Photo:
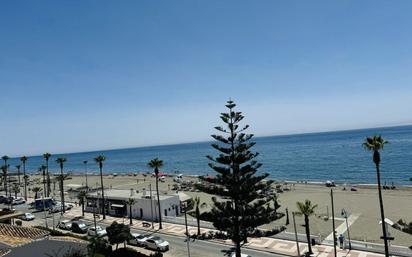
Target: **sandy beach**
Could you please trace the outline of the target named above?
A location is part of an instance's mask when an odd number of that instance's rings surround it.
[[[355,218],[353,223],[350,227],[351,236],[353,240],[365,241],[377,243],[383,243],[380,238],[381,230],[379,223],[379,216],[378,197],[376,186],[370,185],[359,185],[356,192],[350,191],[350,187],[346,187],[345,192],[342,185],[338,185],[334,189],[336,227],[345,222],[340,213],[343,207]],[[284,212],[287,207],[289,211],[290,223],[287,227],[287,232],[293,232],[292,216],[291,213],[296,210],[296,202],[308,199],[318,206],[315,216],[311,217],[310,222],[311,234],[316,235],[320,235],[322,239],[328,237],[332,231],[332,224],[331,219],[325,221],[324,217],[327,216],[327,211],[331,217],[331,210],[330,189],[323,185],[315,184],[289,183],[283,186],[290,189],[279,194],[279,198],[281,206],[279,212]],[[412,221],[412,187],[405,186],[392,190],[383,190],[385,212],[385,216],[396,223],[400,219],[408,221]],[[141,174],[135,175],[118,174],[118,176],[108,175],[104,175],[104,182],[105,188],[142,190],[144,188],[148,189],[150,183],[154,189],[155,183],[155,178],[149,175],[145,176]],[[389,232],[395,238],[392,245],[410,246],[412,243],[412,235],[407,234],[394,229],[390,227]],[[85,175],[73,175],[70,180],[65,181],[65,189],[68,190],[71,185],[85,185]],[[199,196],[203,202],[209,204],[202,211],[207,210],[211,205],[211,195],[200,192],[190,191],[184,191],[192,197]],[[173,184],[176,184],[171,177],[167,177],[166,182],[159,182],[159,190],[165,193],[167,192],[172,193]],[[100,185],[100,177],[96,175],[88,175],[88,186],[94,188]],[[286,225],[286,216],[274,222],[263,226],[266,229],[270,229],[276,226]],[[298,233],[304,234],[303,217],[297,217]],[[198,181],[197,177],[185,176],[184,181]],[[67,194],[68,201],[76,201],[75,194]],[[58,188],[56,184],[55,196],[58,200]]]

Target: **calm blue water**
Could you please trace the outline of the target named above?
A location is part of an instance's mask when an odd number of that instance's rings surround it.
[[[412,126],[368,129],[334,132],[255,138],[256,144],[255,150],[260,153],[259,161],[264,163],[260,171],[269,172],[272,178],[280,180],[297,180],[318,181],[333,180],[337,182],[360,183],[376,183],[376,176],[371,153],[364,150],[361,145],[365,137],[377,133],[382,135],[386,140],[390,141],[382,153],[382,179],[389,183],[393,182],[399,184],[410,184],[409,179],[412,175]],[[97,171],[97,166],[91,159],[99,154],[104,154],[107,158],[104,168],[105,172],[133,172],[148,171],[146,164],[151,158],[159,157],[165,161],[164,172],[171,172],[176,170],[185,174],[215,174],[207,165],[206,155],[212,155],[217,153],[210,146],[210,142],[196,143],[125,149],[80,153],[64,154],[67,159],[65,171],[84,172],[83,160],[89,160],[89,172]],[[28,158],[27,169],[33,172],[44,162],[41,156]],[[49,169],[59,171],[54,159],[60,156],[54,155]],[[10,161],[12,167],[19,162],[17,158]]]

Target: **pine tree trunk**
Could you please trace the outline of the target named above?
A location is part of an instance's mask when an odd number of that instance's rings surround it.
[[[238,238],[236,242],[236,257],[241,257],[241,250],[240,239]]]
[[[309,218],[306,214],[305,216],[305,227],[307,239],[308,247],[308,252],[309,254],[313,254],[311,244],[310,232],[309,223]]]
[[[198,235],[199,237],[201,233],[200,232],[200,211],[198,206],[196,209],[197,226],[198,228]]]
[[[130,217],[129,215],[130,221],[130,225],[132,225],[133,224],[132,219],[132,205],[130,205],[130,210],[129,208],[130,213]]]
[[[376,163],[376,168],[378,184],[379,200],[382,227],[382,229],[384,240],[385,253],[385,257],[389,257],[389,249],[388,244],[386,227],[384,211],[382,193],[381,189],[380,174],[380,170],[379,163]]]

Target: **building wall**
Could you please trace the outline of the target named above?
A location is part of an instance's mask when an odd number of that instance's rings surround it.
[[[159,214],[158,203],[154,196],[153,202],[149,199],[140,199],[136,200],[136,202],[132,207],[132,217],[145,220],[152,220],[158,220]],[[161,216],[168,216],[175,217],[180,214],[180,202],[178,196],[174,197],[171,197],[160,201],[161,211]],[[127,215],[129,215],[130,208],[128,206]]]
[[[132,217],[138,219],[149,220],[151,221],[152,219],[156,221],[159,219],[158,208],[158,202],[156,197],[153,197],[153,200],[144,198],[135,199],[135,203],[132,207]],[[106,198],[105,201],[108,208],[106,208],[108,214],[115,216],[125,216],[129,217],[130,207],[126,203],[127,199],[123,199],[115,198],[117,199]],[[160,203],[162,216],[166,216],[175,217],[180,214],[180,202],[178,196],[173,196],[165,199],[161,199]],[[88,212],[93,212],[93,204],[95,200],[93,197],[89,197],[86,204],[85,211]],[[118,204],[125,204],[124,215],[119,215],[122,211],[119,212],[120,207],[116,213],[116,208],[111,207],[111,203]],[[96,209],[95,207],[96,213],[101,213],[102,211],[101,204],[97,204]]]

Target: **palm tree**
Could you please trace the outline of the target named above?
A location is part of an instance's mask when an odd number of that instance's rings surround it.
[[[5,190],[6,196],[8,191],[7,188],[8,184],[7,180],[8,170],[8,166],[7,162],[11,158],[6,155],[5,155],[1,157],[4,162],[4,167],[5,171],[3,171],[3,175],[5,180]]]
[[[65,209],[64,194],[64,182],[65,176],[63,170],[64,166],[64,162],[68,161],[67,160],[66,158],[62,157],[61,157],[56,160],[56,161],[60,166],[60,172],[61,170],[60,179],[60,187],[61,195],[62,209],[62,213],[65,213]]]
[[[17,184],[13,184],[12,189],[11,187],[11,191],[15,194],[15,198],[17,198],[17,194],[20,192],[20,186]]]
[[[46,167],[45,165],[41,165],[43,166],[39,167],[39,170],[37,171],[42,172],[43,182],[42,180],[43,186],[43,190],[46,195],[47,195],[46,180]]]
[[[310,200],[305,200],[305,202],[304,203],[300,202],[297,202],[298,212],[295,214],[300,215],[304,215],[305,225],[306,234],[308,246],[308,255],[313,254],[311,246],[310,237],[309,217],[314,214],[314,210],[316,209],[318,205],[317,204],[313,205],[312,204]]]
[[[60,174],[55,176],[55,181],[59,182],[59,184],[61,195],[63,194],[62,203],[62,207],[61,211],[62,213],[65,212],[64,197],[64,190],[61,189],[64,188],[64,181],[70,179],[70,173],[65,173],[67,174]]]
[[[23,165],[23,171],[24,187],[24,195],[26,202],[27,200],[27,182],[28,176],[26,176],[26,162],[28,158],[29,157],[24,156],[23,155],[20,159]]]
[[[195,215],[197,220],[198,231],[198,235],[200,235],[200,208],[207,206],[207,204],[203,202],[202,204],[200,197],[199,198],[198,196],[194,198]]]
[[[32,190],[35,194],[35,197],[33,198],[38,199],[38,193],[42,191],[43,190],[39,187],[33,187]]]
[[[51,156],[51,154],[47,152],[44,155],[43,153],[43,158],[44,158],[46,162],[46,166],[47,182],[47,193],[46,191],[47,198],[50,194],[51,189],[50,187],[50,183],[49,166],[49,159]]]
[[[77,196],[77,197],[79,201],[79,205],[83,206],[82,207],[82,216],[84,216],[84,211],[85,199],[87,196],[87,192],[85,191],[80,191]]]
[[[5,194],[7,197],[7,191],[8,193],[7,186],[7,167],[6,165],[2,165],[1,167],[2,173],[2,178],[4,185]]]
[[[131,198],[130,197],[126,203],[128,206],[129,204],[129,213],[130,225],[132,225],[133,224],[132,219],[132,207],[135,203],[135,199]]]
[[[86,160],[84,160],[83,163],[85,166],[85,178],[86,186],[86,190],[89,191],[88,183],[88,179],[87,174],[88,176],[87,171],[87,167],[88,161]]]
[[[385,257],[389,257],[389,251],[387,235],[386,227],[385,222],[384,208],[383,203],[381,186],[380,171],[380,163],[381,159],[380,154],[380,150],[383,150],[384,146],[384,145],[388,143],[389,142],[385,140],[379,135],[375,135],[372,137],[367,137],[364,142],[363,146],[365,149],[373,152],[373,161],[375,164],[377,176],[379,201],[381,218],[383,236],[385,249]]]
[[[149,167],[154,169],[154,171],[156,179],[156,187],[158,203],[159,219],[159,229],[162,229],[162,223],[161,212],[160,199],[158,186],[158,182],[159,178],[158,179],[159,172],[159,168],[163,167],[163,161],[157,158],[150,160],[148,164]]]
[[[104,192],[103,175],[102,171],[103,169],[103,163],[106,159],[106,157],[102,155],[98,155],[98,156],[94,158],[95,162],[99,165],[100,175],[101,181],[101,185],[102,201],[102,205],[103,219],[107,218],[106,217],[105,212],[105,201]]]
[[[14,167],[16,167],[18,175],[18,184],[20,187],[21,183],[20,176],[20,171],[21,165],[17,165]]]

